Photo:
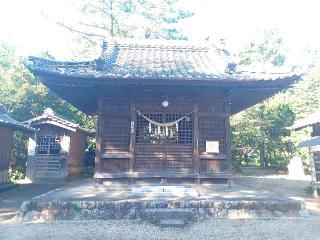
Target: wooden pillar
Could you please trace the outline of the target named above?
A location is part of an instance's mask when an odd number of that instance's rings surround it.
[[[318,194],[318,190],[317,181],[318,183],[316,176],[317,175],[315,161],[315,155],[318,150],[317,147],[313,146],[315,147],[309,147],[310,165],[311,174],[312,178],[312,185],[313,193],[313,197],[318,198],[320,197]]]
[[[194,168],[194,173],[197,175],[201,174],[200,173],[200,168],[199,149],[199,112],[198,105],[196,102],[194,105],[194,109],[193,128],[193,150]],[[196,181],[198,185],[200,182],[200,180],[197,176]]]
[[[95,161],[95,173],[97,173],[101,172],[101,147],[103,139],[103,113],[104,103],[102,95],[99,99],[98,106],[98,110],[97,115],[98,115],[96,131],[96,142]]]
[[[227,96],[225,100],[225,107],[224,107],[226,115],[225,120],[225,125],[226,143],[226,148],[227,166],[227,172],[231,174],[232,174],[232,165],[231,146],[231,133],[230,124],[231,106],[231,91],[230,91]],[[229,186],[232,186],[233,184],[232,178],[227,180]]]
[[[0,127],[0,184],[9,182],[9,178],[8,176],[10,165],[10,161],[12,148],[12,144],[13,130],[12,130],[8,128]]]
[[[131,118],[130,129],[130,146],[129,150],[130,156],[129,162],[130,160],[129,167],[129,171],[131,175],[132,176],[133,176],[134,166],[134,154],[136,139],[136,134],[135,136],[136,128],[136,109],[134,104],[131,104],[130,108],[131,114],[130,113]]]

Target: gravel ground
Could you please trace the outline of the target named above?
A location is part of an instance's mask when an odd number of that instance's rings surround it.
[[[292,240],[313,239],[319,239],[320,233],[320,217],[315,217],[308,218],[256,220],[238,220],[216,219],[207,220],[191,224],[183,229],[163,229],[151,224],[135,221],[124,220],[110,221],[78,222],[58,222],[30,224],[21,224],[18,229],[16,225],[6,224],[0,224],[0,240],[17,240],[28,239],[38,240],[43,239],[50,240],[61,239],[76,240],[99,239],[117,240],[124,239],[146,239],[150,240],[155,239],[220,239],[237,240],[242,239],[251,240],[256,239],[277,240],[288,239]]]

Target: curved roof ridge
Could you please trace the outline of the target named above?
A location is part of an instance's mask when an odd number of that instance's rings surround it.
[[[210,42],[205,41],[183,40],[178,40],[156,39],[148,39],[126,38],[107,38],[103,40],[103,42],[104,43],[114,42],[117,46],[124,47],[128,46],[129,47],[143,47],[150,48],[154,47],[165,48],[191,49],[208,50],[211,48],[216,49],[221,49],[214,44]]]
[[[79,130],[84,132],[89,135],[93,135],[92,131],[86,129],[81,127],[80,124],[76,123],[57,114],[52,110],[52,109],[48,108],[44,110],[43,114],[34,118],[30,119],[24,122],[31,125],[34,123],[36,124],[34,125],[41,124],[41,120],[45,120],[47,119],[58,123],[64,126],[75,129],[79,129]],[[40,121],[39,122],[39,123],[36,122]]]

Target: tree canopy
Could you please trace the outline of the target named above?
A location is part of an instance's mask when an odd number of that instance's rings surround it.
[[[300,151],[296,146],[299,137],[291,133],[287,128],[292,125],[297,116],[301,118],[314,111],[320,107],[318,94],[320,85],[318,62],[314,61],[309,67],[309,72],[294,86],[286,91],[279,93],[273,97],[242,112],[232,118],[232,138],[233,146],[232,150],[235,166],[249,166],[274,167],[282,169],[286,169],[287,164],[292,156]],[[252,64],[270,64],[276,66],[281,66],[285,64],[286,58],[286,52],[284,48],[281,36],[274,31],[268,31],[265,35],[261,42],[251,43],[239,54],[240,59],[240,63],[245,65]]]

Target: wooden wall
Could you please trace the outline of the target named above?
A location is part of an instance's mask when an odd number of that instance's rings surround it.
[[[27,167],[27,177],[32,181],[38,178],[60,178],[64,179],[68,177],[72,179],[73,178],[80,175],[82,173],[84,164],[84,157],[86,146],[86,136],[82,132],[78,131],[74,132],[51,124],[42,124],[34,126],[39,129],[41,129],[37,132],[35,137],[48,135],[61,137],[66,136],[70,136],[70,143],[69,148],[67,153],[62,153],[55,155],[37,154],[34,156],[28,156]]]
[[[74,132],[70,132],[70,150],[69,154],[68,173],[68,178],[73,178],[78,176],[83,172],[84,162],[84,158],[86,146],[86,137],[82,132],[78,131]]]
[[[316,123],[318,124],[314,124],[312,127],[312,131],[311,135],[312,137],[316,136],[320,136],[320,123]]]
[[[100,99],[99,120],[97,132],[97,141],[96,172],[95,176],[98,178],[110,175],[104,175],[99,173],[128,173],[133,172],[133,175],[140,176],[152,176],[152,174],[141,174],[144,172],[155,173],[164,172],[164,174],[172,172],[173,173],[196,175],[213,176],[214,174],[231,173],[231,162],[229,130],[229,119],[230,115],[229,102],[229,97],[224,91],[202,91],[196,93],[176,90],[171,92],[167,91],[169,103],[169,107],[165,109],[161,105],[161,91],[144,90],[146,91],[138,91],[133,94],[123,94],[123,97],[118,95],[114,96],[106,94]],[[185,114],[195,110],[192,114],[193,122],[193,142],[190,144],[169,144],[165,146],[165,157],[162,144],[139,144],[135,142],[136,114],[137,110],[143,113],[176,113]],[[219,141],[219,153],[210,154],[205,151],[206,141]],[[166,168],[163,168],[163,159],[165,159]]]
[[[11,156],[11,152],[12,148],[11,149],[12,143],[13,131],[7,128],[1,127],[0,128],[0,184],[8,182],[8,174],[10,163]]]

